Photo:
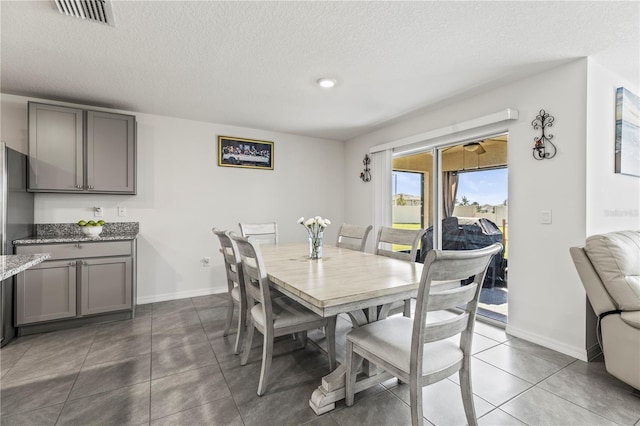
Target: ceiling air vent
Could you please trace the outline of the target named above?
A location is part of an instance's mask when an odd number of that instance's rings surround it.
[[[107,25],[114,26],[114,21],[110,0],[54,0],[54,1],[60,13],[67,15],[105,24]]]

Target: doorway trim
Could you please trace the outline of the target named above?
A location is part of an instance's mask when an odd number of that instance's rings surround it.
[[[485,127],[495,125],[502,122],[519,119],[519,111],[512,108],[507,109],[473,119],[443,127],[379,145],[371,147],[369,151],[372,153],[389,150],[396,152],[408,153],[412,151],[416,151],[421,150],[431,145],[429,142],[439,139],[462,133],[473,132]],[[466,139],[474,136],[466,136],[461,139]],[[460,142],[460,136],[456,141]],[[507,129],[501,132],[505,133]]]
[[[373,189],[372,205],[374,231],[383,226],[391,226],[391,210],[392,158],[396,156],[403,156],[422,151],[433,150],[435,155],[437,152],[436,170],[433,171],[434,175],[432,191],[438,203],[441,202],[442,191],[438,176],[441,166],[441,162],[439,150],[468,141],[484,139],[509,132],[508,122],[519,119],[519,111],[510,108],[480,117],[376,146],[371,147],[369,151],[372,155]],[[434,232],[436,241],[440,241],[441,226],[438,222],[439,214],[434,212]]]

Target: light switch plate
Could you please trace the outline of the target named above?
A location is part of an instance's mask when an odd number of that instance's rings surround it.
[[[126,217],[126,208],[124,207],[117,207],[117,213],[118,217]]]
[[[552,211],[550,210],[541,210],[540,213],[540,223],[543,224],[551,224],[552,222]]]

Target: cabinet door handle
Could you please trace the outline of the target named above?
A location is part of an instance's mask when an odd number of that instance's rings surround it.
[[[82,262],[83,267],[84,266],[88,266],[87,262],[83,261]]]
[[[76,266],[76,262],[75,261],[73,262],[69,262],[69,266]]]
[[[82,248],[80,244],[75,244],[75,247],[79,249]]]
[[[94,189],[94,186],[93,185],[89,185],[88,188],[88,189],[92,189],[90,190]]]
[[[78,189],[82,189],[82,185],[76,185],[77,190]]]

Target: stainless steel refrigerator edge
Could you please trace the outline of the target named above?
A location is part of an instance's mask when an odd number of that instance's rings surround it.
[[[27,192],[27,156],[6,146],[5,142],[0,142],[0,254],[5,255],[14,254],[13,240],[34,235],[34,194]],[[15,276],[1,282],[0,301],[0,326],[1,336],[0,347],[5,345],[15,336],[14,321],[14,298]]]

